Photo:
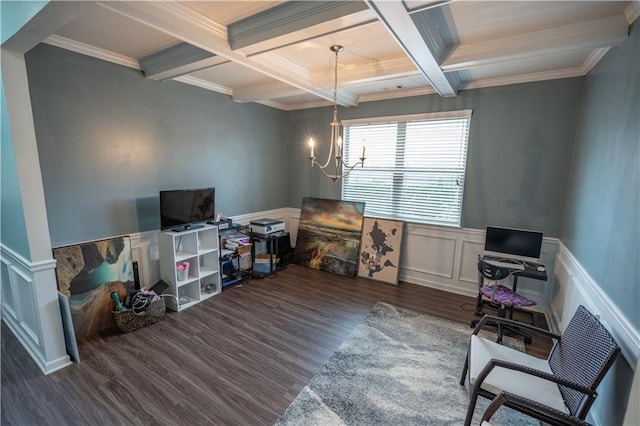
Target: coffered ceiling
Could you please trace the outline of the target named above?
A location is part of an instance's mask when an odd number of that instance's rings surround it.
[[[436,93],[448,97],[468,89],[585,75],[611,47],[621,43],[627,35],[629,26],[640,12],[639,1],[435,1],[431,0],[299,1],[237,1],[152,1],[50,2],[27,26],[5,43],[5,47],[25,51],[42,42],[141,70],[145,77],[156,80],[176,80],[228,95],[238,102],[256,102],[285,110],[292,110],[327,105],[333,101],[333,79],[334,55],[328,48],[335,44],[344,45],[338,68],[338,102],[350,107],[368,101]]]

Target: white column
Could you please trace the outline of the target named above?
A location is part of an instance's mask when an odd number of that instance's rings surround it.
[[[66,352],[62,323],[57,294],[57,285],[55,277],[55,262],[53,258],[42,181],[24,54],[10,52],[3,48],[1,52],[2,68],[2,76],[14,149],[17,172],[24,213],[30,259],[14,258],[14,265],[19,262],[23,268],[23,276],[11,283],[16,294],[23,295],[15,299],[15,324],[8,323],[45,373],[51,372],[70,363],[69,358]],[[20,319],[26,315],[34,320],[30,326]],[[27,284],[30,288],[19,287]]]

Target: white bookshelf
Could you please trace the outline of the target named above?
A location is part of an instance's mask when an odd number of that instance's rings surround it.
[[[219,260],[219,242],[217,226],[209,225],[203,225],[205,227],[179,232],[168,231],[160,232],[158,239],[160,259],[160,277],[171,287],[167,292],[176,296],[178,300],[169,297],[165,298],[167,307],[176,311],[181,311],[221,292],[221,284]],[[183,262],[189,263],[188,274],[185,279],[179,281],[179,274],[176,267]],[[177,302],[182,297],[189,301],[182,303]],[[207,286],[212,288],[211,292],[206,291]]]

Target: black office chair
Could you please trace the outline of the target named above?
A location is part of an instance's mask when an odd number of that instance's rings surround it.
[[[481,256],[478,256],[478,286],[477,307],[476,314],[483,315],[481,308],[484,297],[498,309],[497,316],[505,319],[507,310],[510,312],[509,318],[512,319],[514,307],[526,307],[536,305],[536,302],[523,296],[502,284],[500,282],[508,279],[511,275],[517,271],[493,265],[484,260]],[[524,337],[524,342],[528,344],[532,342],[532,338],[530,335],[516,327],[504,325],[499,322],[490,322],[489,324],[496,327],[498,336],[497,342],[501,344],[503,337],[505,329],[506,330]],[[470,325],[474,329],[480,320],[473,320]]]

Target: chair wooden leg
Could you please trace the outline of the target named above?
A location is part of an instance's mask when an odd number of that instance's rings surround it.
[[[468,351],[466,357],[465,355],[465,360],[462,374],[460,380],[459,384],[462,386],[466,385],[465,384],[467,374],[469,363]]]
[[[470,396],[470,399],[468,408],[464,424],[464,426],[470,426],[473,416],[478,396],[478,393],[476,389],[476,388],[475,384],[472,388],[472,392]]]
[[[503,405],[506,400],[506,398],[503,391],[497,395],[495,399],[491,402],[485,411],[480,422],[485,422],[485,421],[489,422],[494,413]]]

